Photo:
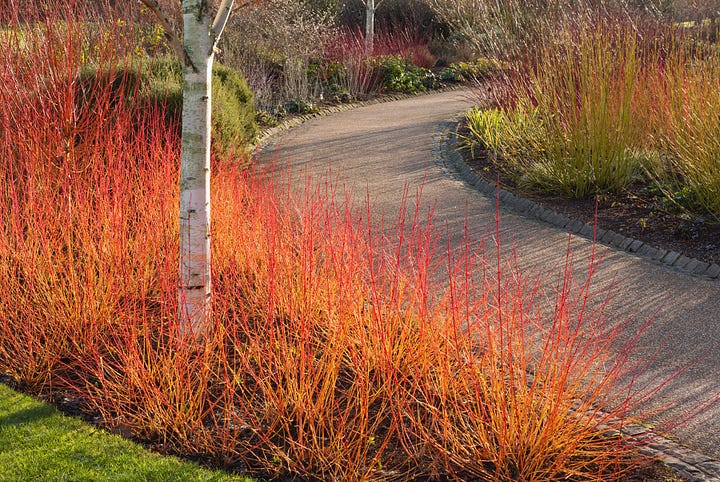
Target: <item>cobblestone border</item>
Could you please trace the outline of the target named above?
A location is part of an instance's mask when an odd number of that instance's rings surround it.
[[[571,233],[617,250],[627,252],[656,264],[665,266],[673,270],[715,282],[720,282],[720,265],[706,263],[694,258],[690,258],[678,252],[665,250],[615,232],[598,227],[594,239],[594,226],[565,216],[545,208],[530,200],[518,197],[506,190],[499,189],[499,199],[503,206],[513,212],[538,219]],[[433,145],[435,158],[443,166],[468,184],[485,194],[494,197],[496,193],[496,186],[485,181],[466,164],[462,156],[455,147],[457,143],[457,129],[461,118],[456,118],[442,124],[440,130],[436,133]]]
[[[496,186],[487,182],[475,173],[464,161],[463,156],[456,150],[457,140],[456,132],[460,122],[460,117],[441,124],[433,139],[433,156],[437,163],[452,175],[488,196],[494,198],[498,195],[502,206],[516,213],[541,220],[567,231],[588,239],[593,240],[593,226],[571,219],[552,211],[548,210],[529,200],[520,198],[502,189],[497,193]],[[619,435],[625,438],[630,444],[637,444],[639,453],[662,462],[686,482],[720,482],[720,462],[655,433],[650,429],[639,424],[628,424],[620,430],[608,433],[609,436]],[[648,245],[640,241],[598,228],[596,241],[612,248],[622,250],[651,261],[685,273],[717,281],[720,276],[720,265],[712,265],[688,258],[679,253],[665,251]]]
[[[624,438],[639,446],[638,452],[651,458],[660,460],[684,480],[691,482],[715,482],[720,481],[720,461],[711,458],[655,433],[650,429],[638,424],[631,424],[622,428],[620,432]]]

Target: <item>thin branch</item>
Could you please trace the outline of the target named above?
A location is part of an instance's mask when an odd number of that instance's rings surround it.
[[[380,5],[385,1],[383,0],[376,0],[374,3],[374,9],[372,10],[376,11]],[[364,5],[368,6],[369,0],[362,0]]]
[[[154,14],[163,28],[167,39],[178,56],[186,65],[191,67],[193,71],[198,72],[197,68],[192,61],[180,40],[180,38],[172,28],[170,21],[165,15],[157,1],[158,0],[138,0],[144,5]]]
[[[245,0],[245,1],[235,4],[234,8],[233,9],[233,13],[247,6],[257,4],[261,2],[261,0]]]
[[[211,28],[213,36],[213,47],[217,46],[218,43],[223,31],[232,12],[234,0],[223,0],[219,7]]]

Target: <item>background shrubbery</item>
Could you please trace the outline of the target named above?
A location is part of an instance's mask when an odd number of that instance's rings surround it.
[[[244,73],[255,95],[256,107],[267,115],[282,115],[289,110],[285,106],[286,102],[314,104],[330,101],[352,101],[383,90],[411,93],[441,85],[434,80],[442,68],[454,62],[474,62],[478,56],[477,51],[459,37],[450,33],[448,28],[424,0],[388,0],[379,3],[376,18],[376,36],[373,52],[366,52],[363,35],[364,7],[361,1],[307,1],[271,0],[246,8],[232,19],[223,41],[221,59],[228,65]],[[442,81],[455,82],[468,80],[466,76],[450,74],[442,77]]]
[[[165,113],[167,121],[179,126],[182,112],[182,73],[179,61],[172,56],[164,55],[153,57],[129,57],[118,65],[103,69],[91,64],[82,67],[79,79],[79,87],[86,95],[109,82],[113,87],[119,101],[148,108],[161,108]],[[253,94],[242,76],[237,71],[217,63],[213,66],[212,147],[214,155],[225,157],[238,150],[242,151],[247,143],[253,140],[257,132],[256,115],[254,107]]]

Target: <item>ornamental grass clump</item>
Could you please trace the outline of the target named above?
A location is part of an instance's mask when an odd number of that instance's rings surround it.
[[[665,186],[667,199],[674,199],[673,192],[688,188],[692,194],[688,203],[679,207],[709,214],[715,221],[720,221],[720,120],[716,114],[720,108],[720,96],[717,91],[720,84],[719,52],[717,45],[698,49],[693,53],[678,42],[667,62],[662,75],[654,85],[655,102],[661,127],[658,131],[657,140],[665,162],[656,167],[651,173],[660,186]]]
[[[557,19],[550,15],[538,16],[537,24],[556,23],[552,33],[516,52],[513,65],[497,83],[495,105],[472,109],[466,117],[470,134],[465,143],[469,148],[485,151],[500,171],[511,176],[516,184],[568,197],[583,198],[594,195],[619,193],[635,184],[660,189],[669,204],[680,198],[679,208],[716,219],[720,218],[720,183],[717,161],[720,148],[717,141],[720,128],[715,113],[719,106],[718,46],[693,37],[692,31],[641,16],[631,20],[623,10],[590,10],[578,8],[577,19]]]
[[[574,279],[570,252],[563,271],[539,277],[519,269],[513,258],[501,258],[499,224],[493,239],[498,243],[487,250],[467,240],[458,247],[438,248],[440,237],[418,199],[404,207],[391,227],[354,208],[332,182],[296,191],[276,172],[240,168],[241,163],[217,163],[213,179],[213,324],[201,342],[182,335],[177,325],[179,140],[176,126],[168,124],[161,106],[149,111],[116,100],[114,87],[98,81],[90,94],[94,101],[80,103],[74,79],[79,71],[77,40],[82,23],[62,27],[48,20],[36,37],[25,36],[28,49],[2,48],[2,75],[0,183],[0,286],[0,371],[27,391],[75,401],[102,426],[150,443],[156,448],[227,468],[278,480],[294,476],[317,480],[481,479],[486,480],[614,480],[642,460],[633,455],[633,446],[610,433],[626,424],[628,413],[645,394],[626,389],[627,357],[637,339],[603,314],[604,297],[591,289],[596,260],[591,258],[581,280]]]
[[[618,192],[638,178],[642,170],[642,158],[635,153],[644,146],[646,123],[643,118],[647,111],[639,79],[645,74],[642,69],[637,34],[631,30],[600,24],[585,30],[568,27],[530,53],[525,65],[511,79],[509,102],[490,112],[472,111],[467,117],[472,136],[470,142],[492,151],[501,157],[500,166],[513,172],[519,183],[572,197],[581,198],[601,192]]]
[[[518,183],[522,182],[524,173],[524,163],[541,162],[547,136],[546,128],[540,116],[539,108],[530,106],[522,102],[518,102],[513,110],[509,111],[499,108],[484,108],[475,107],[466,113],[466,120],[469,136],[463,139],[474,157],[476,149],[486,154],[502,172],[512,177]]]
[[[544,46],[541,50],[538,66],[530,75],[528,94],[536,101],[540,116],[546,123],[546,138],[540,160],[526,167],[527,181],[549,190],[580,198],[600,192],[618,192],[637,178],[641,168],[638,158],[633,155],[634,149],[642,142],[643,124],[641,119],[643,106],[636,104],[637,79],[641,75],[636,34],[632,30],[608,31],[606,26],[599,25],[596,29],[560,37],[558,44]]]

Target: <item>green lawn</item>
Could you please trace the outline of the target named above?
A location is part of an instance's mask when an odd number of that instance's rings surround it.
[[[174,457],[161,456],[119,436],[110,434],[74,418],[66,416],[53,407],[16,392],[0,383],[0,481],[174,481],[252,481],[247,478],[233,475],[220,471],[211,471]]]

